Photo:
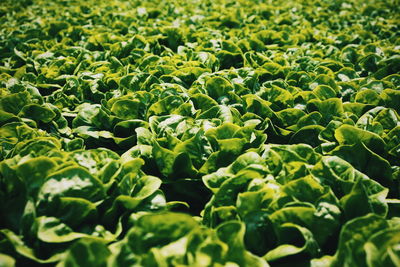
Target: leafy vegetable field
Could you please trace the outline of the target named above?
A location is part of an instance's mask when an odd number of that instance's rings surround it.
[[[396,0],[319,0],[311,1],[209,0],[167,1],[77,0],[0,0],[0,266],[247,266],[252,267],[263,266],[400,266],[400,3]]]

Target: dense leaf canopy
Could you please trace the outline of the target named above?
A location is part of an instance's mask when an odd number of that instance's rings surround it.
[[[319,0],[311,1],[211,0],[165,1],[109,0],[1,0],[0,13],[0,266],[250,266],[400,266],[400,6],[397,0]]]

